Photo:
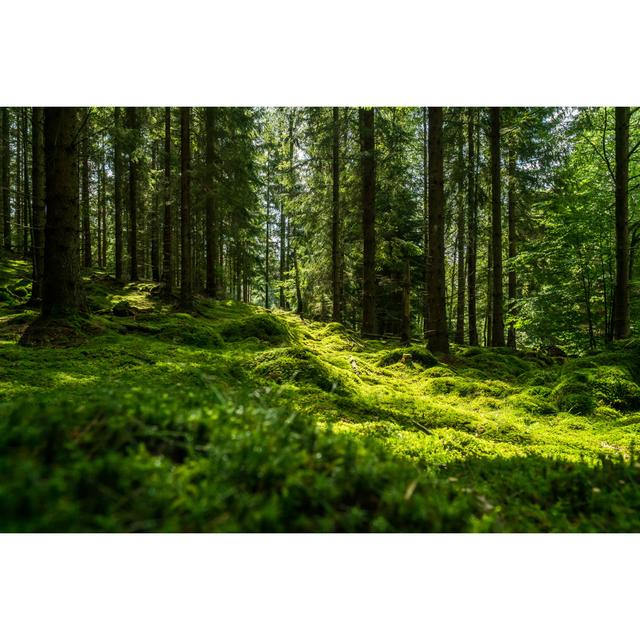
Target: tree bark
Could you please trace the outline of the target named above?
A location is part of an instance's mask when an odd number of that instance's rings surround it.
[[[410,266],[410,258],[408,254],[404,256],[403,265],[402,294],[402,314],[401,337],[401,344],[409,345],[411,341],[411,289]]]
[[[92,268],[92,249],[90,219],[89,184],[89,144],[87,126],[88,128],[88,119],[85,119],[84,125],[84,129],[81,133],[82,139],[82,149],[81,153],[82,161],[82,183],[81,187],[82,195],[82,226],[83,248],[83,266],[86,268]]]
[[[134,140],[129,139],[129,198],[128,202],[129,214],[129,243],[130,265],[130,279],[133,283],[138,280],[138,257],[137,234],[138,212],[138,182],[139,164],[137,156],[138,116],[136,107],[126,107],[128,135],[134,138]]]
[[[42,316],[46,318],[59,318],[73,315],[86,310],[86,306],[80,273],[78,244],[79,240],[77,231],[79,223],[77,150],[78,124],[78,108],[44,108],[44,130],[46,189],[46,211]]]
[[[206,290],[209,296],[217,296],[218,291],[217,272],[218,254],[217,256],[218,241],[216,234],[217,230],[214,187],[215,181],[215,120],[216,110],[208,106],[205,110],[206,164],[207,172],[206,203],[205,201],[206,217],[205,231],[206,237]]]
[[[444,235],[445,217],[443,154],[443,107],[429,107],[428,113],[429,125],[428,156],[429,189],[428,194],[429,221],[428,284],[428,346],[433,352],[449,353],[446,305],[445,276],[445,252]]]
[[[42,299],[42,287],[44,272],[44,243],[45,209],[44,139],[44,112],[42,107],[33,107],[32,112],[32,196],[33,202],[32,206],[33,212],[33,281],[31,299],[31,303],[40,303]]]
[[[114,114],[115,125],[114,132],[114,215],[115,219],[114,223],[115,227],[115,275],[117,282],[123,282],[123,244],[122,215],[123,193],[123,164],[121,138],[122,134],[121,128],[122,124],[121,119],[121,107],[114,107]]]
[[[162,279],[165,295],[170,296],[172,292],[173,277],[172,276],[172,232],[173,226],[171,204],[171,107],[166,107],[164,122],[165,126],[164,149],[164,172],[163,191],[164,209],[163,232],[163,256]]]
[[[476,163],[474,131],[475,110],[470,107],[468,113],[467,143],[468,147],[467,182],[468,230],[467,277],[468,301],[468,322],[469,344],[476,347],[479,343],[477,324],[477,307],[476,284],[477,260],[477,211],[476,188]]]
[[[629,235],[628,220],[629,216],[628,201],[629,159],[629,107],[615,107],[615,147],[616,159],[615,182],[615,224],[616,246],[616,281],[614,298],[613,321],[613,339],[623,339],[628,337],[630,333],[629,251]]]
[[[491,235],[492,247],[492,312],[490,340],[490,345],[496,347],[505,346],[503,307],[503,274],[502,241],[501,196],[500,163],[500,107],[491,107],[490,112],[490,122],[492,208],[492,231]]]
[[[423,259],[423,330],[424,340],[428,342],[429,329],[428,322],[429,310],[428,287],[429,259],[429,231],[428,208],[428,122],[427,107],[423,107],[422,119],[423,131],[422,147],[423,163]]]
[[[361,332],[363,336],[376,335],[376,267],[375,263],[376,245],[375,214],[375,113],[373,108],[359,108],[359,115],[361,155],[362,187],[362,220],[363,242],[363,282],[362,305],[362,323]]]
[[[333,117],[332,122],[332,220],[331,235],[332,257],[332,321],[337,322],[342,322],[342,310],[341,306],[342,298],[342,281],[341,272],[340,231],[341,227],[340,212],[340,158],[339,154],[340,116],[338,107],[333,107],[332,113]]]
[[[508,201],[507,205],[508,213],[508,251],[509,263],[508,278],[509,322],[507,340],[507,346],[516,350],[516,333],[514,316],[516,312],[517,282],[516,268],[513,262],[516,258],[517,252],[516,225],[516,184],[515,186],[516,155],[515,151],[512,146],[509,147],[508,168]]]
[[[152,278],[153,282],[160,282],[160,207],[159,203],[161,190],[158,186],[158,181],[156,178],[153,199],[153,207],[151,225],[151,256]],[[159,168],[158,149],[158,139],[154,140],[152,155],[152,164],[154,171],[154,176]]]
[[[191,199],[190,195],[191,171],[191,155],[190,124],[191,116],[190,107],[182,107],[180,111],[181,115],[181,288],[180,297],[181,307],[188,309],[192,307],[193,301],[192,242]]]
[[[459,110],[460,118],[458,138],[458,189],[457,204],[458,208],[457,223],[457,295],[456,318],[456,328],[454,340],[457,344],[464,344],[465,338],[465,248],[465,218],[464,195],[464,172],[463,149],[464,134],[462,110]]]

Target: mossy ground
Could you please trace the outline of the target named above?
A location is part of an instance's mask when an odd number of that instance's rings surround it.
[[[530,352],[460,347],[439,361],[419,346],[409,350],[392,341],[364,341],[340,325],[302,321],[294,315],[231,302],[198,299],[194,314],[177,313],[158,297],[152,283],[118,286],[106,274],[94,273],[85,277],[92,317],[83,323],[87,339],[66,346],[22,347],[17,341],[37,313],[24,305],[30,288],[28,264],[4,259],[0,273],[0,397],[0,530],[30,531],[637,531],[640,527],[640,468],[633,447],[640,430],[640,345],[632,342],[599,354],[561,360]]]

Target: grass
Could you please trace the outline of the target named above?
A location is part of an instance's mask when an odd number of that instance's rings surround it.
[[[452,354],[439,360],[423,348],[404,349],[395,341],[364,341],[337,323],[304,322],[294,315],[236,303],[198,299],[194,314],[177,313],[156,295],[153,283],[119,286],[104,273],[87,274],[86,282],[92,314],[82,340],[65,346],[23,347],[16,342],[37,313],[24,305],[30,289],[28,264],[4,259],[0,275],[0,343],[0,528],[5,531],[637,531],[640,527],[640,465],[633,447],[640,430],[640,345],[631,341],[608,351],[579,358],[555,359],[533,352],[456,347]]]

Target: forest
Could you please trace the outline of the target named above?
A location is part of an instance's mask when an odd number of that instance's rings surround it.
[[[0,530],[6,532],[638,532],[640,528],[640,462],[635,447],[640,425],[640,112],[634,107],[21,107],[0,108]]]

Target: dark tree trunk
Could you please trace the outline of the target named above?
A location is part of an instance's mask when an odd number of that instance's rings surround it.
[[[292,258],[294,269],[294,274],[296,294],[296,314],[302,317],[303,315],[303,301],[301,289],[300,276],[297,258],[297,253],[295,249],[293,249],[292,254]]]
[[[401,344],[409,345],[411,341],[411,289],[410,266],[410,260],[409,255],[405,255],[403,263],[402,296],[402,314],[401,337]]]
[[[264,305],[266,309],[270,309],[270,303],[269,299],[270,291],[270,218],[271,215],[270,210],[271,195],[270,193],[271,181],[271,172],[270,157],[268,154],[267,159],[266,210],[266,227],[265,250],[265,271],[264,275],[265,279],[265,303]]]
[[[363,281],[362,304],[362,324],[361,331],[363,336],[376,334],[376,267],[375,263],[376,245],[375,218],[375,114],[374,108],[359,108],[362,184],[362,221],[363,243]]]
[[[22,166],[23,176],[23,254],[25,258],[32,257],[30,245],[32,243],[31,194],[29,173],[28,152],[28,108],[24,106],[21,110],[22,130],[22,143],[23,149],[22,154],[23,168]]]
[[[23,209],[24,207],[22,185],[22,153],[20,119],[19,109],[15,109],[15,188],[14,192],[15,214],[15,246],[16,250],[19,254],[24,255],[23,232],[23,227],[24,223],[23,216]]]
[[[153,282],[160,282],[160,224],[159,197],[162,190],[158,186],[158,181],[156,180],[155,185],[151,226],[151,256],[152,278]],[[158,152],[158,141],[155,139],[152,154],[152,164],[155,176],[159,167]]]
[[[190,107],[182,107],[180,111],[181,117],[181,237],[181,289],[180,296],[181,308],[192,308],[193,300],[192,245],[191,199],[190,194],[191,170],[191,156],[190,123],[191,118]]]
[[[129,213],[129,242],[130,264],[130,281],[138,281],[138,257],[137,234],[138,212],[138,184],[139,162],[137,156],[137,143],[129,140],[129,199],[128,203]],[[130,135],[137,141],[138,131],[138,116],[136,107],[127,107],[127,127]]]
[[[82,227],[83,249],[83,266],[86,268],[92,268],[92,249],[90,219],[89,184],[89,155],[88,132],[87,130],[88,122],[85,117],[84,129],[81,133],[82,139],[82,149],[81,153],[82,161],[82,173],[81,177],[82,181],[81,189],[82,195]]]
[[[85,302],[80,272],[77,229],[79,225],[77,147],[78,139],[78,108],[44,108],[44,132],[46,187],[46,210],[42,315],[46,318],[59,318],[69,316],[86,310]]]
[[[120,107],[115,107],[114,112],[115,125],[114,136],[114,185],[115,249],[115,277],[118,282],[123,282],[123,231],[122,227],[123,181],[123,164],[121,138],[122,134],[121,129],[122,124],[121,119],[121,111]]]
[[[427,132],[428,130],[428,123],[427,108],[423,106],[423,138],[422,142],[423,160],[423,265],[423,333],[425,341],[428,341],[429,329],[428,319],[429,315],[428,282],[429,264],[429,231],[428,208],[428,140]]]
[[[337,322],[342,322],[342,310],[341,306],[342,298],[342,286],[340,240],[341,221],[340,216],[340,159],[339,154],[340,116],[338,107],[333,107],[332,146],[332,218],[331,235],[332,257],[332,321]]]
[[[33,107],[32,114],[32,196],[33,202],[32,206],[33,212],[33,281],[31,299],[31,303],[40,303],[42,299],[42,287],[44,272],[44,243],[45,209],[44,138],[44,113],[42,107]]]
[[[171,205],[171,111],[170,107],[165,107],[165,122],[164,153],[164,171],[163,192],[164,210],[163,233],[163,256],[162,279],[165,295],[169,296],[171,294],[173,281],[172,274],[172,231],[173,227]]]
[[[286,219],[284,211],[284,203],[281,201],[280,210],[279,230],[280,232],[280,250],[279,277],[280,281],[279,294],[279,307],[282,309],[286,308],[286,302],[284,288],[284,282],[286,266]]]
[[[615,220],[616,242],[616,281],[614,297],[613,320],[613,339],[623,339],[628,337],[630,333],[629,259],[629,235],[628,220],[629,216],[628,201],[629,157],[629,107],[615,107],[615,136],[616,158],[615,185]]]
[[[500,347],[505,346],[503,307],[503,275],[502,242],[501,197],[500,154],[500,107],[491,107],[490,112],[491,148],[491,175],[492,197],[492,231],[491,235],[492,245],[492,314],[490,340],[491,346]]]
[[[208,106],[205,111],[207,183],[206,192],[206,228],[205,232],[206,238],[206,291],[211,296],[217,296],[218,292],[217,274],[218,254],[217,256],[218,247],[217,228],[214,187],[215,183],[215,152],[214,143],[216,110]]]
[[[3,218],[3,244],[5,249],[9,250],[12,248],[11,235],[11,220],[10,197],[10,155],[9,134],[10,130],[9,119],[9,109],[6,107],[2,107],[2,169],[2,196]]]
[[[473,108],[468,108],[468,121],[467,140],[468,150],[467,183],[468,229],[467,280],[468,296],[468,321],[469,343],[472,347],[478,345],[476,281],[477,259],[477,212],[476,189],[476,167],[474,131],[474,122],[475,114]]]
[[[442,139],[443,123],[443,109],[439,107],[429,107],[428,115],[429,119],[428,162],[429,183],[428,198],[429,217],[428,278],[428,346],[433,352],[449,353],[446,309],[444,224],[445,218],[443,163],[443,143]]]
[[[508,201],[507,205],[508,213],[508,255],[509,259],[508,282],[509,313],[510,319],[508,329],[507,342],[507,346],[516,350],[516,333],[514,316],[516,312],[517,282],[517,276],[515,266],[513,262],[517,255],[516,232],[516,188],[515,181],[516,157],[515,152],[512,147],[509,148],[508,169]]]
[[[464,326],[465,304],[465,218],[464,195],[464,172],[463,151],[464,131],[462,110],[459,110],[460,118],[458,138],[458,187],[457,204],[458,208],[457,223],[457,295],[456,318],[456,328],[454,340],[457,344],[464,344],[465,333]]]

